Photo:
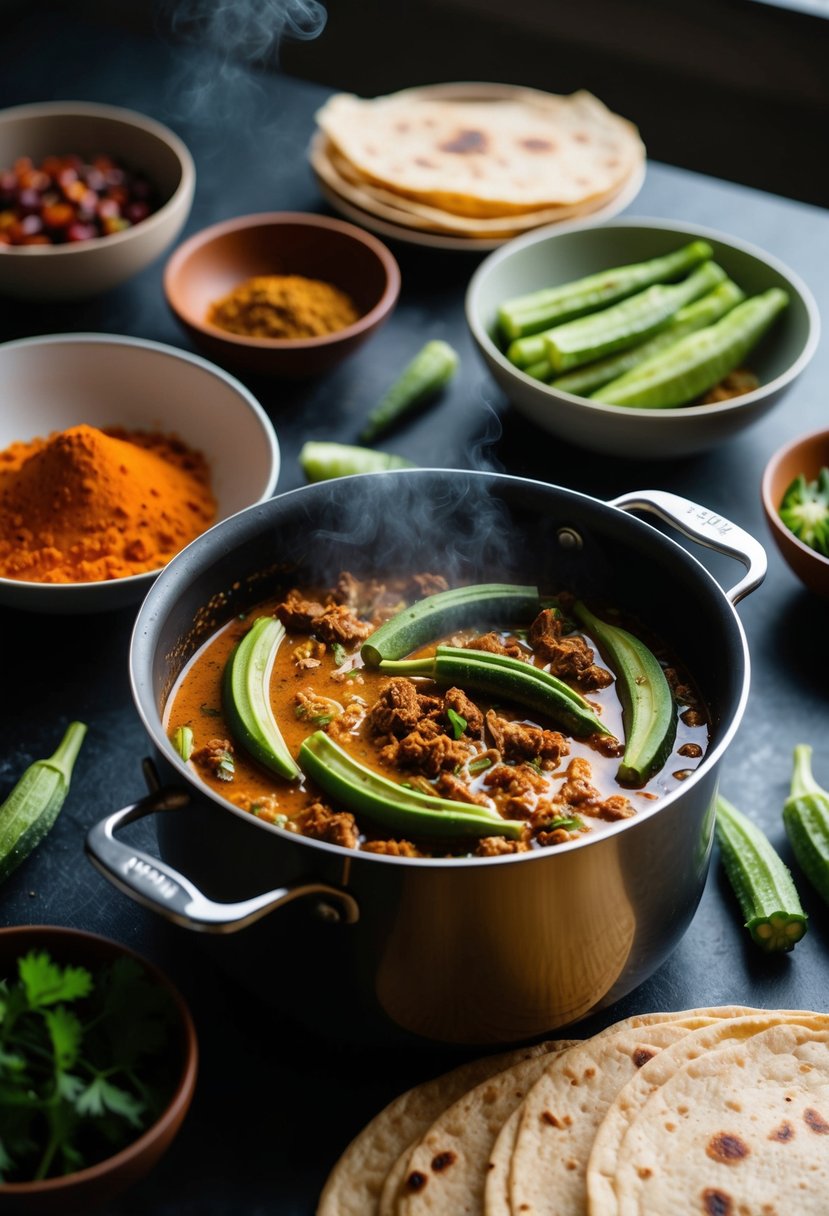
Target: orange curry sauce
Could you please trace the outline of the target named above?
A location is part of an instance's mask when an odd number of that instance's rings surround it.
[[[604,829],[620,818],[628,818],[677,786],[700,762],[709,741],[708,719],[683,671],[672,678],[679,710],[675,743],[666,763],[641,790],[621,787],[615,776],[622,748],[604,748],[569,736],[553,722],[537,720],[519,705],[495,705],[499,718],[563,733],[566,755],[541,761],[497,751],[488,724],[476,738],[464,734],[461,741],[474,765],[476,755],[494,757],[488,767],[471,775],[465,765],[455,764],[446,782],[462,779],[472,798],[484,796],[507,818],[529,818],[540,801],[552,803],[555,817],[576,818],[581,826],[564,831],[528,833],[523,843],[498,838],[428,841],[420,837],[391,839],[396,834],[334,806],[305,778],[290,783],[260,766],[234,741],[222,710],[221,683],[223,670],[232,650],[258,617],[275,613],[286,597],[270,599],[221,628],[188,662],[167,702],[165,726],[169,734],[182,725],[191,727],[194,738],[190,769],[218,795],[272,823],[350,847],[411,856],[489,855],[550,846]],[[359,640],[347,645],[320,642],[308,628],[294,629],[286,620],[287,634],[276,655],[270,689],[272,709],[290,753],[296,758],[302,741],[317,729],[324,729],[359,762],[392,779],[450,799],[440,780],[415,767],[392,765],[370,711],[386,693],[391,677],[362,665]],[[581,691],[619,741],[623,738],[621,706],[613,682],[606,687]],[[506,763],[534,790],[525,796],[526,809],[491,782],[493,769]],[[491,637],[522,648],[522,657],[545,667],[527,639],[527,621],[511,630],[499,628]],[[491,628],[485,620],[470,628],[436,640],[413,657],[429,656],[439,642],[463,645]],[[448,690],[423,677],[409,677],[419,694],[442,698]],[[386,605],[374,613],[375,626],[391,613],[389,591],[405,585],[401,581],[387,584]],[[484,715],[493,707],[493,698],[469,690],[468,697]],[[301,591],[301,596],[331,604],[332,592],[317,588]],[[579,628],[599,667],[606,667],[596,644]],[[231,764],[217,767],[215,760],[226,745],[232,757]],[[575,791],[571,799],[562,805],[562,792]]]

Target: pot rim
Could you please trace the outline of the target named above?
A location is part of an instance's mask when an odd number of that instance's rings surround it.
[[[700,561],[682,545],[638,517],[591,495],[547,482],[495,472],[428,467],[377,471],[337,479],[344,483],[368,477],[389,478],[458,474],[466,478],[481,478],[562,493],[577,500],[621,514],[635,526],[647,528],[653,535],[653,541],[677,552],[693,567],[697,576],[711,585],[730,613],[737,631],[743,662],[742,686],[732,717],[721,739],[707,751],[692,775],[649,807],[642,808],[632,817],[615,822],[593,837],[587,836],[546,849],[490,857],[443,857],[409,858],[360,851],[303,836],[260,819],[222,797],[192,772],[170,746],[151,689],[143,684],[136,670],[136,652],[142,647],[142,635],[160,615],[153,601],[167,591],[167,583],[192,559],[211,546],[214,531],[268,505],[262,503],[247,508],[213,526],[175,556],[158,577],[141,606],[132,631],[129,650],[130,687],[137,712],[148,735],[158,751],[185,782],[224,811],[230,810],[237,818],[295,844],[317,849],[340,860],[419,867],[460,868],[538,862],[545,858],[601,845],[623,832],[633,830],[674,805],[687,791],[695,786],[716,766],[739,728],[746,707],[750,682],[750,659],[745,631],[739,617],[719,583]],[[306,493],[315,483],[275,495],[269,502],[280,502]],[[145,710],[144,699],[152,706],[152,715]]]

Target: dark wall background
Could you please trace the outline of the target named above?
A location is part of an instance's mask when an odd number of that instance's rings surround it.
[[[586,87],[638,125],[652,158],[829,207],[829,19],[751,0],[327,0],[326,28],[312,41],[277,36],[287,10],[301,21],[315,0],[73,0],[72,8],[79,18],[141,27],[167,39],[216,40],[218,54],[245,58],[261,71],[278,70],[368,96],[411,85],[448,80],[493,80],[520,83],[559,93]],[[29,1],[0,0],[10,20],[46,22],[51,8],[66,12],[68,0],[42,0],[37,9]]]

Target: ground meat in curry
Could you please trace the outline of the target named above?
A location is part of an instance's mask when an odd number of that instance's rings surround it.
[[[554,675],[587,698],[613,734],[576,740],[555,722],[540,720],[524,709],[461,687],[441,687],[425,676],[390,676],[363,666],[359,646],[381,624],[410,603],[448,588],[442,574],[427,572],[382,581],[342,571],[329,588],[293,587],[222,628],[189,663],[169,700],[167,729],[189,725],[195,738],[191,761],[200,778],[234,803],[270,823],[343,848],[405,858],[453,855],[496,857],[559,846],[635,814],[677,784],[671,772],[703,757],[707,740],[707,714],[692,684],[675,663],[663,663],[681,715],[673,756],[642,790],[623,789],[614,778],[622,745],[622,714],[611,671],[604,666],[595,644],[568,619],[568,596],[558,597],[559,607],[544,607],[533,620],[504,629],[482,620],[425,647],[416,657],[429,656],[439,642],[522,660]],[[251,760],[228,729],[222,710],[221,676],[230,652],[258,616],[275,615],[288,632],[276,655],[270,687],[272,709],[290,753],[295,757],[304,738],[321,728],[359,763],[400,785],[456,802],[460,809],[484,808],[524,824],[519,840],[495,834],[477,839],[427,839],[411,833],[398,837],[346,809],[334,806],[308,781],[284,782]]]

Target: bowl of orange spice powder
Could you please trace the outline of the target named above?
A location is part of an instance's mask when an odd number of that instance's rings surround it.
[[[231,376],[201,358],[150,341],[90,334],[25,339],[0,345],[0,381],[4,389],[4,407],[0,415],[0,604],[31,610],[72,613],[112,609],[139,602],[165,563],[211,525],[272,495],[279,473],[279,445],[269,419],[251,393]]]
[[[262,375],[290,378],[308,377],[328,370],[359,348],[391,316],[400,292],[400,272],[395,258],[380,240],[352,224],[322,215],[298,212],[277,212],[238,217],[209,227],[189,238],[171,256],[165,268],[164,287],[169,307],[196,344],[217,361]]]

